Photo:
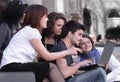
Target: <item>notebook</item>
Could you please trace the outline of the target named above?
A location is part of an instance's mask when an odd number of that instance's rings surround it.
[[[99,67],[104,67],[105,64],[108,63],[109,60],[111,56],[115,46],[115,43],[111,41],[108,40],[105,45],[104,48],[104,49],[100,58],[98,64],[94,64],[85,66],[79,68],[79,70],[88,70],[101,66]]]

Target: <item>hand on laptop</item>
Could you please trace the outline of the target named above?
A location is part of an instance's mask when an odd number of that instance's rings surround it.
[[[105,70],[108,70],[109,68],[109,63],[105,64]]]
[[[85,60],[80,62],[81,63],[81,67],[86,66],[93,64],[93,62],[89,60]]]

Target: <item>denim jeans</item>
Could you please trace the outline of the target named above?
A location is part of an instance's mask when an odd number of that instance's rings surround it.
[[[85,72],[77,75],[73,77],[67,79],[66,82],[106,82],[106,72],[102,69],[104,68],[99,67],[94,69],[93,69]]]

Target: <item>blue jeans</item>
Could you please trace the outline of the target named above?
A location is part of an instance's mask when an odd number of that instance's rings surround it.
[[[68,82],[106,82],[106,72],[100,67],[93,69],[85,72],[77,75],[74,77],[69,78],[65,81]]]

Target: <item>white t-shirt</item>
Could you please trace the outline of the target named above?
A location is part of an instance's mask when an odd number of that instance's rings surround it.
[[[107,82],[109,82],[120,81],[120,63],[114,55],[111,55],[111,57],[109,61],[109,65],[111,70],[111,72],[107,74],[106,81]],[[103,48],[97,48],[101,55],[102,51],[103,53]]]
[[[35,38],[39,38],[41,40],[42,37],[39,31],[38,30],[38,29],[30,27],[31,26],[27,26],[25,27],[15,34],[11,40],[9,44],[6,48],[3,53],[3,55],[0,67],[1,67],[7,64],[15,62],[23,63],[32,62],[34,59],[35,58],[37,57],[37,53],[35,49],[33,47],[30,42],[31,39]]]

